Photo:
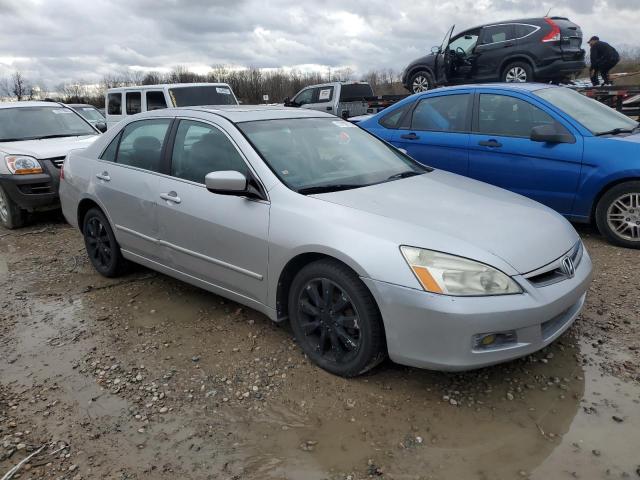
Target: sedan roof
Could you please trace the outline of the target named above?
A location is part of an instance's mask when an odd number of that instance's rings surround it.
[[[253,106],[218,105],[212,106],[183,107],[172,109],[178,113],[186,111],[198,111],[209,112],[221,116],[234,123],[262,120],[302,118],[330,118],[339,119],[333,115],[308,109],[294,108],[279,106],[263,106],[259,105]]]
[[[469,84],[445,87],[441,87],[430,91],[445,90],[476,89],[497,89],[517,91],[530,92],[548,88],[559,88],[558,86],[550,84],[540,83],[485,83],[483,84]]]
[[[7,108],[37,107],[56,107],[60,108],[60,104],[56,102],[32,101],[19,101],[14,102],[0,102],[0,109]]]

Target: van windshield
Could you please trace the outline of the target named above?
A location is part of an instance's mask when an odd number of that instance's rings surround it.
[[[199,106],[210,105],[237,105],[237,101],[230,88],[226,86],[194,86],[190,87],[183,87],[169,88],[169,94],[175,107]]]

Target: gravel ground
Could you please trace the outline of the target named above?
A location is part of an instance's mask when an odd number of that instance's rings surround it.
[[[640,478],[640,312],[640,252],[610,246],[588,228],[579,228],[596,266],[596,275],[582,316],[567,334],[542,352],[511,363],[463,374],[446,374],[406,368],[387,362],[364,377],[348,380],[335,377],[311,365],[294,342],[288,327],[275,325],[259,313],[141,267],[121,279],[107,280],[96,274],[88,263],[79,233],[63,223],[44,219],[21,231],[0,231],[0,476],[40,449],[12,478],[106,479],[485,479]]]

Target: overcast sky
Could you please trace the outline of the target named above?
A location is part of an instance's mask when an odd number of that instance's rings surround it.
[[[269,0],[0,0],[0,76],[19,70],[29,79],[51,88],[65,82],[98,82],[107,74],[128,68],[165,71],[179,64],[200,72],[214,65],[269,67],[296,67],[301,69],[350,67],[358,74],[374,69],[401,69],[411,60],[422,55],[433,45],[439,44],[448,27],[455,22],[457,30],[488,22],[531,16],[543,16],[551,6],[551,14],[567,16],[583,27],[585,37],[595,34],[615,45],[640,46],[640,0],[463,0],[452,1],[380,0],[328,0],[322,1]]]

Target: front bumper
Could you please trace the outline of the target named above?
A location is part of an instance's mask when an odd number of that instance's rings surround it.
[[[59,208],[58,190],[59,186],[59,174],[60,170],[49,161],[41,161],[40,162],[43,167],[43,173],[28,175],[0,175],[0,184],[11,200],[22,209],[29,211],[46,210]]]
[[[525,290],[524,294],[486,297],[455,297],[431,294],[426,292],[365,278],[363,280],[375,297],[384,321],[389,356],[396,363],[423,368],[446,371],[460,371],[484,367],[522,357],[542,349],[556,339],[569,328],[581,311],[592,276],[592,264],[586,250],[573,278],[545,287],[535,287],[522,277],[514,277]],[[514,344],[488,349],[475,349],[474,344],[475,335],[515,330],[517,340]]]

